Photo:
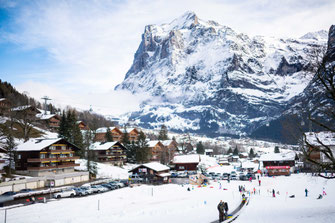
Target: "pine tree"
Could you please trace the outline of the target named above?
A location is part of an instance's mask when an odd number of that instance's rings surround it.
[[[237,146],[236,146],[233,152],[234,157],[235,156],[239,155],[239,152]]]
[[[136,143],[136,162],[139,163],[143,163],[147,162],[150,158],[150,150],[147,143],[145,134],[141,131],[140,131],[139,135],[138,140]]]
[[[233,153],[232,148],[229,148],[226,154],[228,155],[232,153]]]
[[[83,154],[87,161],[87,171],[89,172],[90,176],[90,178],[95,177],[97,174],[97,167],[96,162],[93,161],[97,160],[95,158],[95,153],[89,148],[92,146],[95,133],[90,130],[87,130],[84,135],[84,139],[83,146],[84,152]]]
[[[252,159],[256,156],[255,155],[253,148],[251,148],[249,152],[249,158]]]
[[[109,127],[107,127],[105,137],[106,142],[113,142],[113,137],[111,133],[111,131]]]
[[[200,154],[204,154],[205,152],[204,146],[203,145],[201,141],[198,143],[197,142],[196,149],[197,153]]]
[[[69,140],[70,136],[69,131],[69,126],[67,120],[67,118],[64,110],[62,113],[61,121],[60,119],[60,125],[58,131],[58,137],[63,138],[67,140]]]
[[[164,125],[162,125],[160,131],[159,130],[158,140],[166,140],[170,139],[168,137],[168,131],[166,126]]]
[[[279,147],[277,146],[275,146],[274,151],[274,153],[280,153]]]

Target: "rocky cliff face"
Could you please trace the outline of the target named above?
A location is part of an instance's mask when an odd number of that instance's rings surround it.
[[[160,103],[144,102],[140,111],[132,113],[130,117],[146,127],[153,128],[164,124],[176,131],[188,131],[202,133],[212,136],[226,134],[236,135],[247,134],[270,120],[280,116],[289,100],[303,91],[310,81],[306,76],[309,61],[308,57],[315,47],[326,43],[327,32],[308,33],[299,39],[282,39],[258,36],[252,37],[236,32],[230,28],[219,24],[213,21],[204,21],[200,19],[192,12],[188,12],[168,24],[146,26],[140,45],[134,57],[134,61],[124,80],[116,89],[127,89],[133,93],[146,92],[161,99]]]

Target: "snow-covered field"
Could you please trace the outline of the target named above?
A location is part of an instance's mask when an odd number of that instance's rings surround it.
[[[62,223],[72,223],[77,222],[84,223],[93,222],[124,223],[133,222],[140,223],[161,222],[204,223],[213,221],[218,218],[217,204],[221,199],[229,202],[230,209],[234,209],[240,202],[240,195],[238,191],[238,185],[242,185],[251,190],[255,187],[260,194],[252,195],[249,205],[243,209],[241,215],[235,222],[305,222],[335,222],[335,180],[328,180],[308,175],[301,174],[288,177],[279,177],[273,178],[261,177],[262,184],[259,188],[257,180],[252,182],[240,181],[222,182],[221,190],[218,182],[213,182],[211,186],[202,188],[192,187],[191,191],[187,191],[188,186],[174,185],[150,186],[144,185],[131,188],[126,188],[86,197],[62,199],[44,204],[37,204],[7,210],[7,223],[57,222]],[[320,200],[315,199],[322,191],[324,186],[328,195]],[[267,191],[274,189],[281,194],[274,198]],[[309,196],[305,197],[304,191],[306,187],[310,191]],[[0,213],[0,219],[4,219],[3,209]],[[294,194],[295,198],[287,197]]]

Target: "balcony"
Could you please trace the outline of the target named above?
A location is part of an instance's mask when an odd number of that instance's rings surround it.
[[[47,162],[55,161],[72,160],[79,159],[79,156],[75,156],[71,157],[60,157],[44,158],[28,158],[27,161],[28,163],[32,163]]]
[[[38,167],[28,167],[27,170],[32,171],[38,171],[45,170],[58,169],[67,168],[71,167],[80,166],[80,164],[71,163],[69,164],[64,164],[56,166],[52,166]]]

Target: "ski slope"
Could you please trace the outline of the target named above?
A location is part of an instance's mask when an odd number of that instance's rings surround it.
[[[228,185],[227,181],[222,181],[221,186],[217,182],[213,182],[211,186],[202,188],[194,187],[187,191],[188,186],[176,185],[172,184],[159,186],[138,186],[131,188],[126,188],[86,197],[62,199],[44,204],[36,204],[7,210],[7,223],[32,223],[40,222],[63,223],[89,223],[93,222],[102,223],[149,223],[153,222],[168,223],[172,222],[191,223],[201,223],[212,222],[218,219],[217,205],[221,199],[228,202],[231,211],[240,204],[241,197],[238,191],[238,185],[245,185],[246,189],[251,190],[256,189],[259,193],[251,196],[250,203],[241,211],[240,215],[234,222],[238,223],[251,222],[293,222],[297,223],[320,222],[335,222],[335,180],[327,180],[302,174],[295,175],[288,177],[283,176],[275,178],[261,177],[262,185],[258,187],[258,182],[238,181],[231,181]],[[324,186],[328,195],[320,200],[315,199],[322,191]],[[275,198],[267,191],[274,189],[281,194]],[[310,191],[306,199],[304,191],[306,187]],[[4,210],[0,210],[0,219],[4,219]],[[287,198],[294,193],[295,198]]]

